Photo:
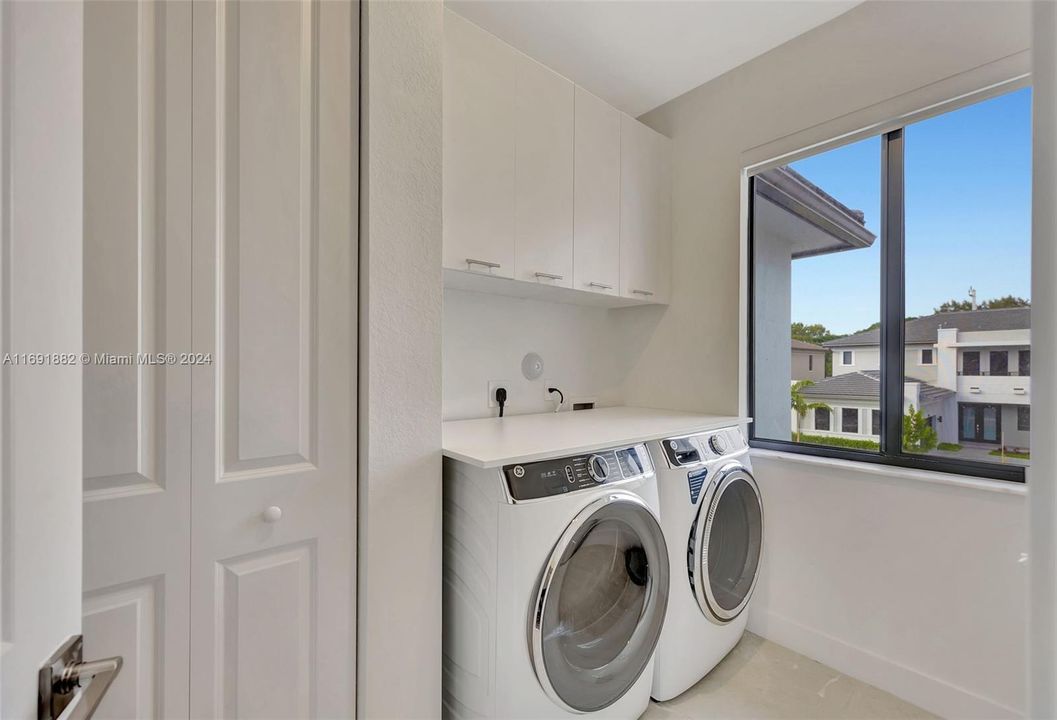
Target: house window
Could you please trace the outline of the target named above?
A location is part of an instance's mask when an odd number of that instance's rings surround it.
[[[989,353],[990,369],[989,374],[992,376],[1009,376],[1008,363],[1008,351],[992,351]]]
[[[1023,482],[1025,459],[989,456],[976,447],[959,448],[959,437],[989,439],[1001,429],[1001,397],[1017,392],[1001,375],[1030,373],[1030,353],[1018,349],[1030,339],[1031,88],[1024,88],[958,107],[874,136],[798,159],[786,165],[751,170],[749,205],[749,386],[750,442],[753,446],[919,469]],[[806,380],[789,367],[789,337],[825,347],[825,372]],[[862,436],[853,442],[823,433],[799,441],[812,413],[815,428]],[[1002,277],[995,276],[995,258],[1002,258]],[[980,231],[998,226],[1002,233]],[[819,404],[836,410],[819,412]],[[960,377],[990,375],[995,379]]]
[[[816,408],[814,414],[814,426],[816,430],[826,431],[830,431],[831,427],[831,411],[827,408]]]
[[[809,372],[813,371],[813,355],[809,353],[808,358],[808,370]]]
[[[1030,431],[1030,406],[1018,406],[1017,411],[1017,423],[1018,431]]]
[[[841,408],[841,430],[845,433],[852,433],[857,434],[859,431],[859,408]]]

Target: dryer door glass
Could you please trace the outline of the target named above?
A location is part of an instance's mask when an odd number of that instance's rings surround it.
[[[700,541],[696,545],[697,562],[691,566],[695,586],[704,610],[716,621],[727,622],[741,613],[750,598],[758,576],[762,542],[762,509],[759,492],[754,479],[743,469],[737,469],[722,475],[714,493],[702,503],[695,534],[701,533]]]
[[[553,700],[566,708],[582,712],[598,711],[617,701],[632,687],[649,663],[658,640],[667,607],[669,580],[667,552],[661,528],[647,504],[631,493],[615,493],[591,504],[575,519],[556,546],[543,575],[532,622],[533,658],[538,679]]]

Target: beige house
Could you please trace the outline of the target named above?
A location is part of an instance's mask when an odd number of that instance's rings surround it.
[[[791,377],[792,381],[805,380],[810,380],[814,382],[821,382],[825,377],[825,357],[827,350],[821,346],[794,339],[791,342]]]

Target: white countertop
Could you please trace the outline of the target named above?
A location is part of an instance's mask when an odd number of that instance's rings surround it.
[[[744,417],[709,415],[667,410],[622,406],[586,410],[443,422],[443,452],[445,456],[484,468],[498,467],[506,464],[528,462],[668,437],[689,434],[742,424],[749,421]]]

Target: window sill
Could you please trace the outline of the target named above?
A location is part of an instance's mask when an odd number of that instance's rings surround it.
[[[759,458],[779,460],[818,467],[826,467],[845,470],[892,479],[926,482],[936,484],[1010,495],[1026,496],[1027,489],[1025,484],[999,480],[991,480],[933,471],[898,467],[868,462],[864,462],[797,453],[785,452],[762,448],[752,448],[749,455],[753,459]]]

